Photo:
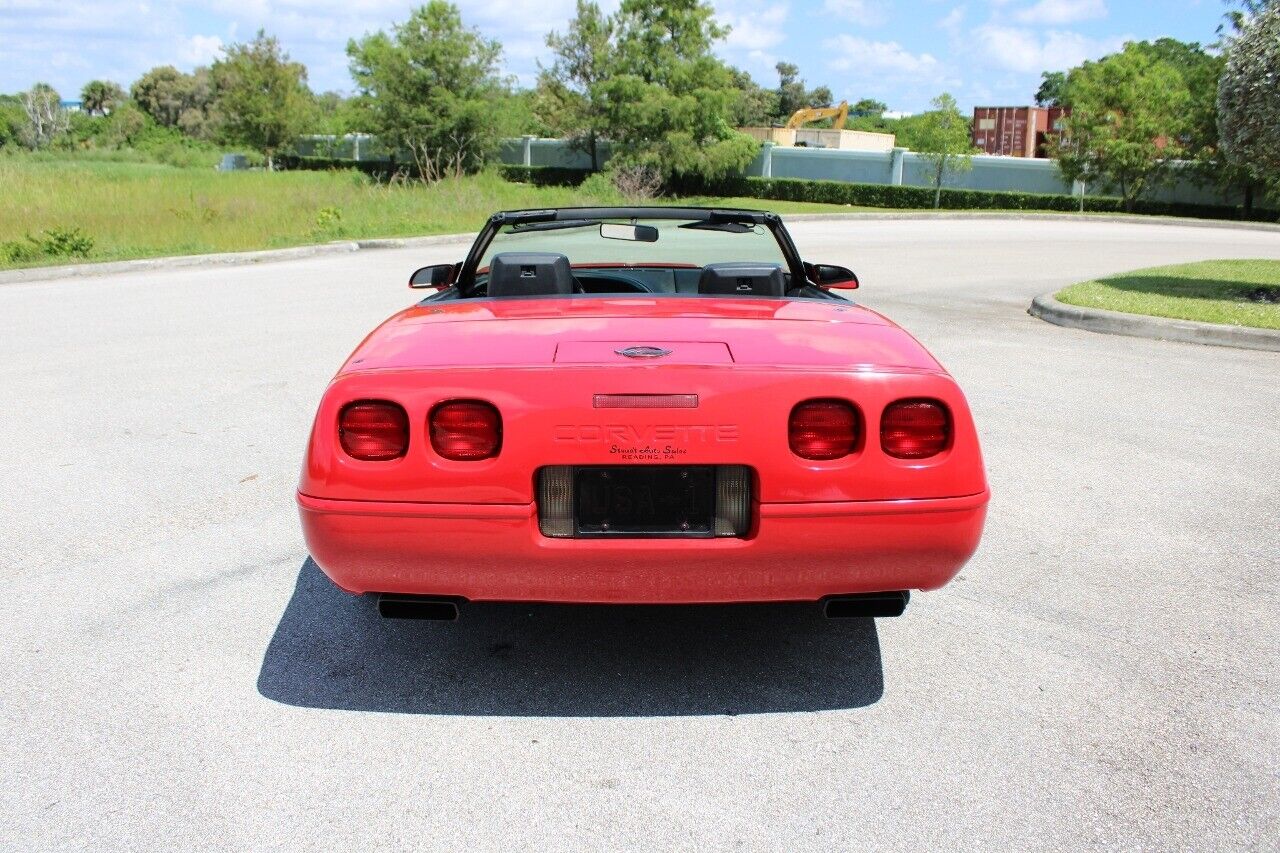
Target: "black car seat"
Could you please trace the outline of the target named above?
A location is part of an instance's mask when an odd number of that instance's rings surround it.
[[[725,262],[708,264],[702,270],[698,285],[698,294],[780,297],[785,296],[786,290],[785,276],[780,265],[760,262]]]
[[[488,297],[548,295],[566,295],[574,292],[574,282],[568,258],[564,254],[539,252],[505,252],[494,255],[490,262],[487,289]]]

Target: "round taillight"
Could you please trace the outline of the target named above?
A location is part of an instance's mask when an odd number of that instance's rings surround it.
[[[344,451],[353,458],[365,461],[390,461],[404,456],[407,450],[409,437],[408,418],[403,408],[397,404],[385,401],[360,401],[349,404],[341,411],[338,431],[340,443]]]
[[[921,459],[937,455],[948,445],[951,435],[951,424],[948,411],[940,402],[927,400],[904,400],[893,403],[886,408],[881,419],[881,442],[884,452],[893,457],[904,459]]]
[[[830,460],[840,458],[851,453],[857,444],[859,423],[858,414],[850,403],[840,400],[811,400],[797,404],[792,410],[788,426],[789,448],[799,457],[812,460]]]
[[[429,420],[429,432],[432,446],[439,455],[447,459],[458,461],[476,461],[496,456],[500,450],[502,433],[501,416],[491,404],[477,401],[452,401],[438,405],[432,410]]]

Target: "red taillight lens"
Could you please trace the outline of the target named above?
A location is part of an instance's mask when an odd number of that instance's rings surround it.
[[[943,450],[949,443],[951,431],[950,417],[945,407],[939,402],[923,400],[907,400],[893,403],[885,409],[881,422],[881,442],[883,450],[890,456],[905,459],[919,459],[934,456]]]
[[[403,408],[394,403],[382,401],[362,401],[349,404],[341,412],[339,423],[339,440],[345,452],[354,458],[366,461],[387,461],[403,457],[408,447],[408,418]]]
[[[501,418],[497,410],[490,404],[476,401],[455,401],[439,405],[431,412],[429,427],[432,446],[439,455],[447,459],[458,461],[476,461],[496,456],[501,446]]]
[[[839,400],[810,400],[794,406],[789,420],[788,435],[790,448],[798,457],[814,460],[828,460],[840,458],[852,452],[858,440],[858,414],[850,403]]]

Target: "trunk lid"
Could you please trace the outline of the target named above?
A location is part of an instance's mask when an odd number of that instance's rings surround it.
[[[909,335],[876,312],[845,302],[664,296],[655,298],[472,300],[420,304],[393,317],[372,333],[350,357],[342,372],[450,367],[525,367],[547,365],[611,365],[623,369],[641,369],[664,365],[807,367],[824,369],[891,368],[930,371],[942,370],[932,356]],[[622,352],[631,348],[650,348],[667,351],[665,355],[629,357]]]

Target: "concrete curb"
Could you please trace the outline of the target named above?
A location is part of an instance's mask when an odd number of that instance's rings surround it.
[[[355,241],[360,250],[378,249],[394,249],[453,244],[458,243],[470,244],[476,238],[473,232],[463,234],[435,235],[425,237],[364,239]]]
[[[124,261],[58,266],[37,267],[0,271],[0,285],[45,281],[59,278],[99,276],[144,271],[219,266],[234,266],[292,260],[323,255],[389,248],[408,248],[456,243],[470,243],[474,234],[455,234],[401,239],[373,239],[336,242],[272,250],[149,258]]]
[[[471,242],[474,232],[410,238],[380,238],[345,241],[272,250],[149,258],[124,261],[57,266],[37,267],[0,271],[0,285],[44,281],[61,278],[96,276],[143,271],[215,266],[229,266],[291,260],[319,255],[367,250],[408,248]],[[1022,213],[971,211],[911,211],[886,213],[867,212],[790,214],[783,217],[786,222],[906,220],[987,220],[1104,222],[1280,232],[1280,224],[1210,220],[1170,217],[1123,216],[1110,214]]]
[[[356,242],[336,242],[332,243],[273,250],[162,257],[102,263],[25,268],[0,272],[0,284],[10,284],[42,281],[70,277],[84,277],[153,270],[216,266],[233,266],[296,259],[329,254],[354,252],[359,248]]]
[[[1027,313],[1056,325],[1086,330],[1099,333],[1247,349],[1280,352],[1280,330],[1225,325],[1147,316],[1069,305],[1058,301],[1050,293],[1035,297]]]

